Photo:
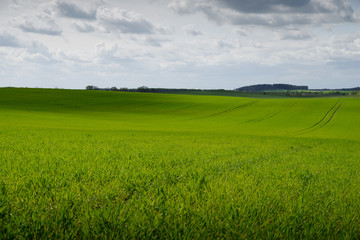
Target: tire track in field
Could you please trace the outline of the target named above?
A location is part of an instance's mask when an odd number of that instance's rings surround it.
[[[322,125],[323,126],[324,126],[330,122],[333,118],[338,110],[339,110],[343,103],[342,101],[333,113],[327,122]]]
[[[245,108],[255,104],[259,102],[261,100],[256,100],[254,101],[253,101],[237,106],[233,108],[218,112],[208,115],[196,118],[194,119],[200,119],[209,118],[217,116],[234,111],[238,109]]]
[[[253,123],[263,121],[271,118],[289,109],[294,106],[297,102],[293,102],[295,103],[286,104],[284,108],[278,111],[268,114],[264,115],[264,116],[248,120],[242,123]]]
[[[332,110],[338,105],[339,101],[335,103],[327,112],[320,121],[317,122],[313,125],[312,126],[305,129],[303,130],[307,130],[313,128],[322,123]]]
[[[343,103],[344,102],[339,100],[330,108],[320,121],[317,122],[313,125],[309,127],[298,131],[296,135],[300,135],[316,131],[317,130],[318,130],[326,125],[331,122],[335,115],[341,107]]]

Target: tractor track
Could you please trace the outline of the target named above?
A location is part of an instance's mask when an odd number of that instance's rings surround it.
[[[342,106],[343,102],[342,101],[333,113],[327,122],[323,124],[323,126],[327,124],[332,120],[336,113],[340,108]]]
[[[326,125],[331,122],[335,115],[341,107],[343,103],[344,102],[339,100],[330,108],[320,121],[317,122],[313,125],[309,127],[298,131],[296,135],[300,135],[316,131],[317,130],[318,130]],[[330,116],[328,119],[326,118],[329,116]]]
[[[287,104],[284,108],[278,111],[268,114],[265,114],[267,115],[261,117],[248,120],[242,123],[253,123],[263,121],[271,118],[289,109],[295,105],[297,103],[295,102],[293,103]]]
[[[256,101],[253,101],[237,106],[233,108],[218,112],[208,115],[196,118],[194,119],[200,119],[209,118],[217,116],[234,111],[235,110],[248,107],[257,103],[258,102],[260,101],[258,100],[254,100]]]

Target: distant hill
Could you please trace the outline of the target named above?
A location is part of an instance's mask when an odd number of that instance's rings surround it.
[[[328,88],[320,89],[310,89],[313,91],[360,91],[360,87],[356,87],[352,88],[348,88],[334,89],[326,89]]]
[[[360,88],[334,89],[308,89],[308,86],[299,86],[287,84],[258,84],[260,85],[255,85],[238,88],[233,90],[217,89],[197,89],[175,88],[151,88],[144,86],[136,88],[129,88],[123,87],[119,88],[115,87],[107,88],[101,88],[90,85],[85,88],[88,90],[112,91],[129,92],[157,93],[170,94],[195,95],[229,96],[236,97],[265,98],[273,98],[304,97],[317,97],[340,96],[347,96],[349,95],[356,96],[360,95]]]
[[[258,85],[254,85],[242,87],[235,89],[235,91],[248,92],[255,92],[268,91],[287,90],[308,90],[308,86],[299,86],[287,84],[256,84]]]

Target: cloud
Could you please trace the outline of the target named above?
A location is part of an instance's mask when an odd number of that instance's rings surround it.
[[[243,37],[247,37],[249,35],[244,31],[239,29],[235,29],[234,33],[238,35],[239,36]]]
[[[52,63],[56,62],[53,55],[45,45],[38,41],[32,41],[29,43],[25,43],[24,45],[25,51],[20,54],[20,58],[24,61],[36,62],[42,64],[48,63]]]
[[[145,43],[150,46],[156,47],[160,47],[162,46],[161,42],[162,42],[161,40],[150,37],[148,37],[145,39]]]
[[[102,42],[98,44],[97,43],[96,50],[98,61],[99,63],[108,64],[114,63],[117,64],[132,61],[127,55],[121,48],[119,48],[118,44],[114,44],[109,47],[103,42]]]
[[[283,40],[311,40],[312,38],[312,37],[309,33],[296,31],[294,32],[288,32],[282,35],[281,38]]]
[[[168,7],[176,12],[181,15],[193,13],[200,9],[199,2],[196,3],[196,1],[180,0],[175,0],[168,4]]]
[[[348,22],[354,22],[359,21],[359,18],[349,4],[344,0],[330,0],[326,1],[320,0],[299,0],[295,1],[285,0],[212,0],[205,1],[201,0],[173,0],[168,6],[180,15],[189,14],[200,12],[206,15],[207,18],[220,24],[228,23],[235,25],[257,25],[277,27],[292,25],[305,25],[331,23]]]
[[[249,13],[266,13],[273,12],[271,13],[278,12],[294,12],[305,11],[306,8],[310,7],[310,0],[298,0],[294,1],[284,0],[271,0],[273,1],[265,0],[220,0],[215,1],[221,6],[235,10],[240,12]]]
[[[193,24],[189,24],[187,25],[183,27],[185,28],[183,28],[185,32],[186,33],[192,36],[195,36],[202,35],[202,32],[196,28],[197,27]]]
[[[9,2],[5,0],[1,0],[3,1],[0,1],[0,8],[2,9],[6,9],[9,4]]]
[[[80,24],[74,23],[74,26],[78,32],[87,33],[94,32],[95,30],[95,28],[91,25],[86,23]]]
[[[62,34],[62,30],[59,27],[59,26],[52,22],[45,23],[34,26],[34,23],[29,20],[26,20],[25,22],[17,26],[23,31],[26,32],[28,32],[40,34],[50,35],[55,36],[60,35]]]
[[[1,46],[6,47],[20,47],[20,44],[17,38],[14,36],[6,32],[0,32],[0,48]]]
[[[53,36],[57,36],[62,34],[62,30],[56,22],[57,20],[55,16],[54,5],[53,7],[53,2],[48,2],[39,5],[36,12],[34,12],[31,14],[22,15],[18,17],[11,19],[10,22],[15,26],[19,28],[24,32],[28,32]]]
[[[156,30],[156,26],[148,20],[142,17],[141,15],[131,11],[123,10],[125,9],[114,8],[110,9],[105,7],[99,7],[97,13],[97,18],[99,22],[103,25],[108,32],[114,32],[118,31],[127,34],[153,34]]]
[[[217,48],[234,48],[234,45],[228,42],[229,41],[221,40],[217,40],[216,43]]]
[[[71,3],[69,3],[62,1],[57,1],[56,3],[56,7],[60,15],[64,17],[75,18],[80,19],[95,20],[96,18],[96,9],[93,9],[89,11],[87,11],[76,5]]]
[[[20,42],[17,48],[12,48],[4,49],[4,54],[5,52],[4,58],[0,61],[6,62],[8,66],[12,65],[13,66],[17,66],[17,65],[21,67],[27,65],[27,63],[46,64],[55,63],[56,61],[53,55],[45,45],[38,41],[25,41]]]
[[[90,56],[89,54],[78,52],[80,51],[70,51],[59,50],[56,54],[56,59],[60,60],[60,61],[69,65],[82,65],[91,64],[92,62],[93,56]]]

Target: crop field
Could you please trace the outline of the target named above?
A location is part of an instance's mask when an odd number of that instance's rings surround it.
[[[68,90],[24,89],[2,88],[0,92],[0,239],[218,239],[360,239],[360,98],[292,98],[270,99],[212,96],[192,96],[188,95]]]

